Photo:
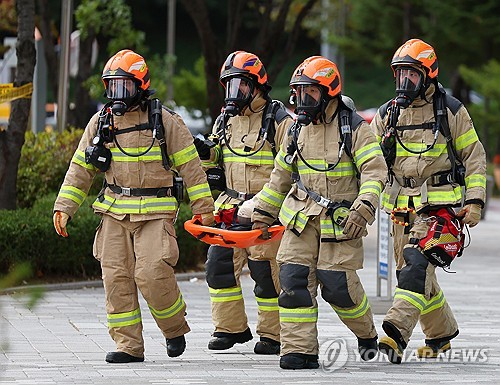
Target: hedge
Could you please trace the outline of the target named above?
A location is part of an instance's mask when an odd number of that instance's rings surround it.
[[[95,197],[89,197],[78,211],[68,225],[69,237],[65,239],[56,235],[52,222],[52,210],[56,194],[53,193],[36,201],[31,209],[20,209],[12,211],[0,211],[0,272],[7,273],[24,262],[30,262],[36,279],[51,281],[82,279],[91,279],[100,277],[100,265],[93,257],[92,252],[92,246],[96,228],[99,222],[99,216],[95,215],[90,207]],[[205,259],[208,246],[194,238],[184,230],[183,223],[192,216],[189,205],[182,203],[175,226],[177,233],[180,255],[176,271],[200,270]]]

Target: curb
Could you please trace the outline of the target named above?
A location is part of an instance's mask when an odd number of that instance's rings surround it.
[[[13,294],[37,291],[46,291],[69,290],[88,288],[100,288],[104,286],[102,280],[92,280],[90,281],[82,281],[61,283],[49,284],[31,285],[11,287],[11,288],[0,289],[0,295]],[[181,273],[175,274],[177,281],[188,281],[194,278],[199,279],[205,279],[205,272],[191,272],[189,273]]]

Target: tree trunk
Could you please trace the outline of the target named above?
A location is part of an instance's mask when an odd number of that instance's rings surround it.
[[[220,113],[220,109],[222,105],[223,98],[221,88],[218,82],[218,75],[224,58],[217,43],[215,34],[210,24],[210,20],[207,7],[205,1],[201,0],[182,0],[184,7],[194,22],[202,44],[202,52],[205,59],[205,68],[208,105],[210,115],[213,122]]]
[[[38,0],[38,4],[40,20],[39,24],[44,48],[45,60],[50,71],[47,71],[47,75],[54,101],[57,101],[58,93],[58,73],[59,75],[58,67],[59,65],[54,43],[50,25],[51,21],[50,8],[49,10],[48,0]]]
[[[10,209],[12,210],[16,208],[16,184],[18,167],[22,148],[30,114],[31,98],[23,98],[11,101],[11,113],[7,130],[0,133],[0,209]],[[36,58],[34,35],[35,22],[34,24],[35,9],[34,0],[16,0],[16,8],[18,20],[18,36],[16,45],[17,63],[16,73],[14,81],[14,86],[19,87],[33,81],[34,70]]]

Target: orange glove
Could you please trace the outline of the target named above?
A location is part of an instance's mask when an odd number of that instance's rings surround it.
[[[472,227],[476,226],[479,222],[481,218],[481,206],[477,204],[472,203],[464,206],[456,215],[460,217],[463,216],[463,222],[471,227]]]
[[[56,211],[53,216],[53,221],[55,229],[57,234],[63,237],[68,237],[68,234],[66,228],[67,223],[69,219],[69,215],[65,213],[60,211]]]
[[[202,226],[212,226],[215,222],[215,220],[213,212],[210,212],[206,213],[200,214]]]
[[[263,222],[257,221],[256,220],[253,224],[252,228],[253,230],[258,229],[262,231],[262,235],[259,238],[266,240],[271,238],[269,231],[268,232],[269,225]]]

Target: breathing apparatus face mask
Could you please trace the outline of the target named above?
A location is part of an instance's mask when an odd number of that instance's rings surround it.
[[[403,108],[407,108],[419,95],[421,91],[424,80],[424,74],[416,69],[412,67],[399,67],[395,69],[396,83],[396,104]]]
[[[225,95],[225,104],[224,111],[231,117],[235,116],[239,114],[243,108],[249,104],[253,96],[255,87],[253,81],[248,78],[244,77],[233,77],[226,82]]]
[[[114,115],[121,116],[132,106],[137,103],[139,96],[137,85],[132,79],[124,78],[113,78],[109,80],[106,90],[106,97],[113,102],[111,109]]]
[[[305,126],[309,125],[312,121],[316,119],[321,112],[323,101],[323,97],[321,87],[314,85],[297,85],[295,92],[295,101],[296,105],[295,112],[297,115],[297,122],[302,125]]]

